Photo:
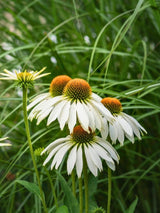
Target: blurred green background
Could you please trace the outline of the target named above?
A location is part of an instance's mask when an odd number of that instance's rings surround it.
[[[148,132],[141,141],[135,140],[135,145],[126,140],[124,147],[115,146],[121,158],[120,163],[113,175],[112,202],[111,213],[134,213],[134,205],[138,201],[135,211],[137,213],[159,213],[160,192],[160,123],[159,119],[160,103],[160,1],[150,0],[131,1],[127,0],[67,0],[63,1],[59,0],[8,0],[4,1],[0,0],[0,73],[4,69],[13,70],[39,70],[43,67],[47,67],[46,72],[50,72],[50,75],[36,82],[34,88],[28,90],[28,94],[30,98],[47,90],[52,78],[63,73],[74,78],[82,78],[89,81],[93,91],[103,97],[107,96],[120,98],[124,111],[137,119]],[[8,136],[13,147],[0,150],[0,211],[5,213],[32,212],[42,212],[39,199],[21,185],[16,182],[17,178],[33,182],[35,176],[27,145],[22,110],[22,93],[20,88],[15,88],[12,81],[0,81],[0,137]],[[45,120],[37,127],[35,121],[30,124],[34,148],[45,147],[53,140],[68,134],[67,129],[62,132],[59,131],[59,126],[56,122],[47,128]],[[90,177],[90,207],[101,206],[106,210],[107,202],[107,167],[97,178]],[[45,170],[42,166],[43,158],[37,158],[47,204],[51,212],[56,212],[50,184]],[[54,182],[59,203],[69,205],[66,200],[66,195],[54,171],[51,171],[49,175]],[[61,173],[66,179],[71,188],[71,181],[66,172],[65,162],[61,169]]]

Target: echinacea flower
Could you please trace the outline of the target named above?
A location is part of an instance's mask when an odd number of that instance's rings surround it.
[[[0,143],[0,147],[8,146],[12,146],[11,145],[10,143]],[[3,141],[9,138],[7,137],[3,138],[0,138],[0,141]]]
[[[102,138],[97,136],[95,136],[94,132],[91,131],[91,128],[89,133],[84,130],[79,124],[78,126],[74,127],[73,132],[72,134],[64,138],[61,138],[56,140],[49,145],[42,151],[41,155],[42,155],[47,152],[49,154],[45,161],[44,161],[43,165],[46,165],[52,158],[51,168],[52,170],[54,166],[57,170],[66,154],[67,156],[67,170],[68,174],[71,174],[75,166],[76,170],[76,171],[78,178],[80,178],[82,173],[84,162],[86,162],[89,169],[95,177],[96,176],[98,175],[98,170],[101,171],[103,170],[102,162],[102,158],[106,163],[112,170],[115,170],[115,165],[114,160],[119,163],[119,156],[115,149],[113,148],[111,144]]]
[[[113,117],[109,111],[104,107],[102,103],[100,103],[101,98],[94,93],[92,93],[90,85],[86,81],[82,79],[73,79],[68,81],[63,90],[61,95],[57,95],[51,90],[55,91],[54,87],[55,87],[54,83],[51,83],[50,88],[50,93],[42,94],[36,97],[28,107],[28,110],[34,107],[29,115],[29,119],[31,120],[36,117],[38,124],[45,118],[49,115],[47,122],[47,125],[51,124],[54,120],[58,119],[60,125],[61,131],[67,122],[71,134],[74,127],[78,121],[84,130],[89,132],[89,127],[94,131],[97,127],[100,131],[102,127],[102,115],[109,121],[113,119]],[[61,86],[61,82],[58,84],[60,85],[56,84],[57,91],[59,86]]]
[[[107,120],[104,117],[103,122],[103,127],[101,133],[103,138],[107,138],[108,134],[113,143],[117,143],[116,142],[117,139],[119,141],[121,145],[123,145],[125,135],[133,144],[134,142],[134,135],[135,135],[139,138],[137,139],[141,139],[141,133],[143,136],[143,132],[146,133],[147,133],[145,129],[141,126],[137,120],[131,116],[123,112],[122,111],[122,107],[121,103],[118,99],[114,98],[107,97],[107,98],[102,99],[101,102],[112,114],[114,117],[115,118],[113,122],[108,124]],[[109,128],[108,126],[109,124]]]
[[[25,70],[24,72],[16,71],[14,72],[16,73],[6,70],[5,68],[4,72],[6,73],[0,73],[0,75],[5,76],[0,78],[2,80],[14,80],[18,82],[16,83],[20,86],[27,85],[32,85],[34,80],[38,79],[45,76],[49,74],[49,73],[40,74],[46,69],[45,67],[43,68],[39,71],[29,71]]]

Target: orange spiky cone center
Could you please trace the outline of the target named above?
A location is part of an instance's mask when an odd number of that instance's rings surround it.
[[[121,103],[118,99],[114,98],[109,97],[102,99],[101,102],[112,114],[119,114],[122,110],[122,104]]]
[[[90,128],[90,133],[86,132],[79,124],[78,126],[74,127],[73,132],[71,135],[73,139],[73,141],[79,144],[85,143],[85,144],[93,141],[94,135],[94,134],[91,130]]]
[[[62,95],[63,91],[63,90],[66,85],[71,79],[69,76],[65,75],[62,75],[58,76],[54,78],[53,79],[50,85],[50,87],[49,91],[53,97],[57,96]]]
[[[73,101],[78,101],[76,100],[82,101],[86,101],[89,97],[90,99],[91,92],[91,88],[90,86],[85,80],[81,79],[74,79],[70,81],[66,84],[66,85],[64,89],[64,95],[68,98]]]

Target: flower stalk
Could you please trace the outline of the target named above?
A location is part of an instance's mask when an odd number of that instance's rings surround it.
[[[88,213],[89,206],[88,205],[88,180],[87,167],[87,163],[84,155],[83,161],[84,167],[83,167],[84,181],[85,195],[85,213]]]
[[[28,139],[28,143],[29,147],[32,160],[35,171],[38,184],[40,192],[41,199],[44,210],[45,213],[49,213],[48,212],[46,205],[44,196],[40,181],[39,173],[37,167],[34,155],[31,139],[30,134],[29,125],[27,115],[27,86],[25,85],[23,85],[23,112],[25,125],[27,138]]]
[[[82,178],[77,179],[79,180],[79,203],[80,213],[83,213],[83,196],[82,183]]]
[[[108,166],[108,196],[107,209],[107,213],[110,213],[111,199],[111,190],[112,186],[111,177],[112,179],[111,174],[111,170]]]

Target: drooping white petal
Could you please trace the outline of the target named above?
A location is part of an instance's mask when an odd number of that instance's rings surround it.
[[[110,162],[106,161],[106,163],[110,169],[113,169],[111,170],[115,171],[115,163],[114,162]]]
[[[131,127],[127,121],[120,115],[116,117],[116,119],[119,123],[125,132],[130,136],[134,135],[133,134],[132,128]]]
[[[103,169],[101,160],[95,149],[91,146],[93,145],[89,145],[88,148],[88,150],[90,154],[91,158],[93,162],[100,171],[104,170]]]
[[[68,155],[67,166],[67,170],[68,174],[72,174],[71,173],[74,167],[76,162],[76,159],[77,155],[76,157],[77,153],[77,145],[75,145],[71,150],[69,156]]]
[[[102,138],[106,139],[108,135],[108,123],[105,117],[102,117],[102,127],[101,132]]]
[[[52,150],[49,154],[45,161],[44,160],[43,166],[45,166],[55,154],[58,150],[62,150],[61,149],[65,144],[66,143],[62,143],[60,144],[59,144],[54,148]]]
[[[124,117],[128,117],[131,121],[132,120],[133,123],[135,123],[135,125],[141,129],[143,130],[141,131],[144,131],[147,135],[147,132],[139,123],[136,119],[129,115],[125,113],[122,114],[126,116]]]
[[[88,129],[89,125],[89,119],[84,107],[83,104],[78,101],[77,104],[77,108],[76,106],[77,110],[77,114],[79,122],[84,130],[88,132],[89,132],[89,127]]]
[[[121,126],[120,126],[118,122],[116,122],[116,126],[117,130],[118,139],[121,145],[123,145],[124,141],[124,131],[123,131]]]
[[[105,106],[101,103],[99,103],[93,100],[90,100],[90,102],[93,106],[94,104],[94,108],[95,106],[99,112],[104,116],[105,116],[107,120],[112,121],[114,120],[114,118],[108,109],[104,107]]]
[[[76,169],[78,178],[82,177],[81,176],[82,171],[83,167],[82,151],[82,146],[80,145],[77,151],[77,156],[76,165]]]
[[[90,108],[90,107],[85,104],[83,104],[84,107],[88,116],[89,120],[89,126],[93,132],[94,130],[95,132],[95,121],[93,120],[95,120]]]
[[[58,119],[60,126],[60,128],[62,131],[67,121],[69,116],[70,102],[71,101],[67,101],[63,107],[58,117]]]
[[[51,165],[51,171],[53,168],[55,164],[55,169],[58,169],[59,166],[62,161],[62,160],[64,156],[71,147],[72,145],[72,143],[68,142],[69,143],[65,143],[65,145],[59,149],[54,157],[54,158]]]
[[[106,152],[104,148],[97,143],[96,144],[95,142],[94,147],[98,153],[99,156],[103,159],[110,162],[114,162],[113,161],[110,155]]]
[[[50,114],[48,118],[47,125],[47,126],[51,124],[49,123],[52,123],[55,119],[56,121],[56,119],[59,115],[63,107],[66,103],[66,101],[65,100],[60,102],[56,105],[55,106]]]
[[[95,164],[94,164],[90,155],[90,153],[87,146],[85,144],[84,146],[84,150],[87,163],[89,169],[95,177],[96,175],[97,177],[98,170]]]
[[[98,102],[101,102],[102,98],[98,95],[92,92],[92,95],[91,95],[94,100]]]
[[[40,115],[37,115],[37,119],[38,117],[37,121],[37,125],[39,125],[42,120],[43,120],[48,116],[52,109],[52,107],[48,108],[48,109],[44,111],[40,111],[42,112],[38,114]]]
[[[43,100],[51,94],[48,93],[45,93],[41,94],[35,97],[31,103],[27,106],[27,110],[31,109],[31,108],[41,101]]]
[[[94,107],[94,106],[89,103],[86,104],[90,107],[92,115],[93,119],[94,117],[95,126],[97,129],[101,131],[102,125],[102,117],[99,113]]]
[[[102,145],[111,156],[112,158],[118,162],[119,162],[119,156],[117,152],[112,145],[108,142],[104,140],[99,138],[98,140],[100,145]]]
[[[126,134],[125,136],[133,143],[134,143],[134,135],[132,136],[130,136]]]
[[[56,146],[62,143],[70,140],[70,136],[68,136],[64,138],[60,138],[54,141],[45,148],[41,153],[42,156],[46,151],[52,150],[55,146]]]
[[[70,131],[71,134],[76,123],[77,118],[76,115],[76,104],[77,103],[73,102],[70,107],[70,109],[68,121],[68,127]]]
[[[117,140],[118,135],[117,134],[117,130],[115,122],[117,121],[113,122],[112,125],[110,122],[109,124],[109,131],[111,140],[114,142]]]

